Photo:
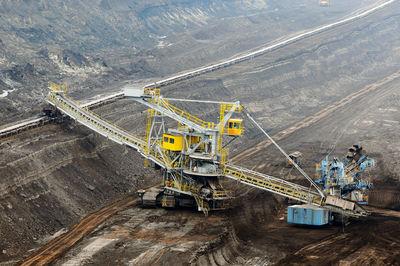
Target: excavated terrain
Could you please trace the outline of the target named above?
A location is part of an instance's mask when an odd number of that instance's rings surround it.
[[[31,248],[40,246],[49,240],[52,234],[64,229],[89,212],[97,209],[110,202],[130,193],[135,193],[138,188],[152,184],[154,172],[135,165],[143,166],[143,162],[138,154],[109,142],[85,129],[67,123],[62,125],[51,125],[24,133],[1,142],[1,156],[2,160],[1,171],[2,183],[0,193],[1,202],[0,235],[1,239],[10,241],[1,241],[2,258],[14,256]]]
[[[377,1],[373,0],[361,0],[357,2],[341,0],[329,8],[322,8],[314,1],[271,0],[205,0],[201,1],[189,0],[166,0],[161,2],[157,0],[102,0],[80,1],[43,0],[39,2],[24,0],[3,0],[0,5],[0,125],[37,115],[43,103],[43,97],[47,92],[47,83],[51,81],[68,85],[68,90],[76,99],[86,99],[117,91],[127,80],[138,85],[144,85],[175,73],[209,64],[266,44],[278,38],[299,32],[338,20],[357,10],[366,8]]]
[[[236,198],[228,210],[211,213],[209,217],[190,209],[175,210],[145,209],[135,206],[128,208],[107,220],[60,259],[57,264],[73,265],[80,264],[146,264],[180,265],[191,263],[201,265],[248,264],[346,264],[399,264],[400,178],[397,174],[400,170],[398,133],[400,129],[399,111],[400,97],[400,19],[400,3],[396,1],[388,7],[362,19],[305,39],[243,63],[163,88],[162,94],[169,97],[234,101],[239,99],[267,131],[278,138],[283,136],[279,143],[288,152],[299,150],[304,154],[304,170],[312,175],[316,164],[327,155],[342,157],[349,146],[360,143],[376,161],[377,167],[368,174],[374,186],[370,194],[371,216],[320,228],[289,225],[285,222],[286,199],[227,180],[222,181],[226,187],[235,191]],[[60,124],[51,124],[0,141],[0,240],[0,262],[12,264],[58,235],[64,232],[85,215],[128,195],[136,193],[136,189],[158,184],[160,172],[151,168],[144,168],[142,159],[136,152],[113,143],[78,125],[73,120]],[[285,160],[249,123],[245,122],[245,136],[229,145],[232,163],[299,183],[306,184],[297,171],[285,167]],[[145,123],[145,109],[129,100],[121,100],[94,110],[101,116],[131,131],[142,134]],[[218,108],[205,108],[195,104],[181,104],[180,106],[208,120],[218,120]]]

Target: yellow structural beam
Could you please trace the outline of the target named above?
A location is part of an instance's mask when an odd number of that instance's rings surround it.
[[[281,184],[270,181],[257,177],[246,174],[242,172],[236,171],[225,167],[224,174],[228,177],[240,181],[240,182],[249,184],[262,189],[282,195],[292,199],[298,200],[304,202],[312,203],[318,205],[322,205],[323,200],[321,197],[308,193],[305,191],[296,190],[288,186],[283,183]]]

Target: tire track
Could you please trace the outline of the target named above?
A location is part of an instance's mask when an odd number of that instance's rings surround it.
[[[137,203],[136,196],[129,196],[129,197],[119,200],[88,215],[71,227],[69,231],[54,239],[32,254],[18,262],[17,265],[49,265],[59,259],[69,250],[91,232],[110,217],[118,212],[123,210]]]

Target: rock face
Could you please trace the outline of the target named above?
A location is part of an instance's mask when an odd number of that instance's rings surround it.
[[[72,96],[79,99],[119,88],[121,80],[159,76],[204,64],[258,45],[282,35],[320,24],[341,16],[372,1],[335,1],[335,5],[323,10],[312,1],[144,1],[79,1],[33,1],[1,1],[0,6],[1,65],[0,86],[1,91],[15,90],[0,100],[1,124],[33,111],[42,101],[48,79],[68,83]],[[276,133],[332,105],[349,95],[369,86],[376,89],[280,142],[287,151],[302,150],[306,171],[312,173],[316,162],[328,154],[343,155],[351,144],[360,143],[380,165],[372,177],[377,186],[371,195],[371,202],[377,206],[399,208],[400,204],[397,194],[399,163],[398,124],[399,84],[398,73],[399,47],[397,11],[400,7],[398,3],[365,19],[305,40],[236,66],[164,88],[163,94],[170,97],[222,100],[241,100],[269,132]],[[140,156],[72,123],[63,125],[51,125],[0,141],[0,240],[0,261],[22,257],[28,249],[37,247],[58,231],[69,226],[86,214],[141,187],[159,182],[159,172],[144,168]],[[287,226],[273,235],[274,227],[265,226],[263,231],[254,230],[258,224],[269,224],[279,212],[272,207],[281,203],[272,196],[253,191],[246,196],[247,187],[240,186],[239,195],[246,204],[228,214],[235,232],[232,243],[223,244],[223,251],[206,246],[206,253],[194,254],[193,262],[233,261],[239,263],[248,258],[245,254],[226,260],[221,253],[239,253],[236,242],[245,241],[255,258],[278,243],[282,245],[275,251],[275,261],[287,254],[285,243],[299,229]],[[256,170],[292,180],[300,176],[284,167],[284,163],[272,147],[254,146],[263,137],[246,124],[247,138],[232,143],[230,147],[235,153],[249,149],[253,154],[243,157],[239,163]],[[145,122],[143,108],[124,100],[95,110],[105,118],[127,129],[143,134]],[[218,110],[201,108],[194,104],[181,107],[208,120],[215,120]],[[290,252],[295,252],[301,245],[292,241]],[[307,240],[309,230],[301,230],[300,238]],[[122,244],[118,250],[117,258],[125,250]],[[262,240],[267,234],[277,239]],[[322,236],[314,232],[313,241]],[[263,263],[261,258],[249,264]],[[26,17],[27,10],[32,10],[32,16]],[[261,252],[254,247],[265,247]],[[146,80],[134,81],[139,85]],[[185,253],[189,260],[193,254]],[[387,76],[389,81],[381,83]]]
[[[61,229],[69,226],[74,222],[89,212],[98,209],[109,202],[131,193],[135,194],[138,188],[147,186],[157,181],[155,172],[150,169],[143,168],[143,162],[138,154],[107,141],[85,130],[66,125],[61,127],[57,125],[51,125],[35,133],[30,132],[15,139],[11,139],[1,143],[0,153],[1,158],[0,173],[2,180],[0,186],[0,239],[7,239],[11,241],[1,241],[0,250],[7,250],[6,254],[0,254],[0,260],[26,252],[29,247],[40,239],[44,241]],[[14,224],[11,231],[10,224]]]
[[[321,9],[317,4],[306,1],[294,2],[290,0],[243,0],[225,1],[215,0],[197,1],[191,0],[143,1],[114,0],[73,1],[11,1],[6,0],[0,2],[0,80],[15,91],[0,99],[0,124],[12,122],[10,114],[15,118],[23,118],[38,112],[36,107],[42,104],[48,81],[66,84],[76,98],[89,98],[101,93],[118,90],[124,80],[133,80],[141,86],[150,78],[157,78],[191,68],[201,66],[258,46],[285,35],[330,22],[374,1],[364,0],[357,3],[350,1],[340,1],[329,9]],[[27,69],[27,64],[33,67]]]

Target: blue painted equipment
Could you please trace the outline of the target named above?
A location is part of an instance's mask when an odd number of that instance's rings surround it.
[[[366,190],[371,188],[371,184],[368,180],[362,179],[361,174],[365,172],[369,168],[374,167],[375,163],[373,159],[368,157],[364,152],[361,147],[357,145],[353,145],[343,162],[340,162],[338,158],[334,157],[333,161],[329,161],[328,157],[315,167],[320,178],[315,182],[322,185],[325,193],[331,195],[354,201],[360,204],[364,204],[368,203]]]
[[[287,222],[291,223],[308,225],[312,225],[319,226],[328,224],[330,221],[330,212],[328,209],[309,204],[305,204],[301,205],[294,205],[288,207],[287,218]]]
[[[343,162],[336,157],[329,161],[328,155],[316,168],[318,178],[315,182],[322,185],[323,191],[327,196],[325,204],[339,206],[346,209],[345,204],[352,204],[352,202],[360,204],[368,204],[367,189],[371,188],[371,182],[362,178],[362,174],[367,170],[375,166],[374,160],[366,155],[361,146],[353,145]],[[333,222],[335,216],[339,214],[332,209],[325,207],[308,204],[302,205],[294,205],[288,207],[287,218],[287,222],[298,224],[321,226]]]

